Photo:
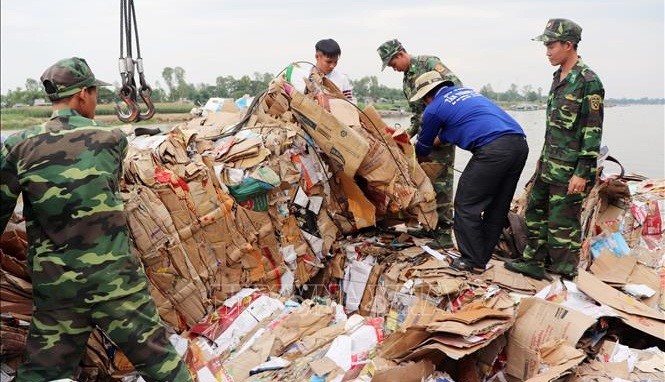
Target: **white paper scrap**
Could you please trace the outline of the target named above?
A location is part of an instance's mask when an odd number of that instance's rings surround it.
[[[421,248],[426,252],[432,256],[436,259],[442,261],[445,259],[444,255],[426,245],[421,246]]]

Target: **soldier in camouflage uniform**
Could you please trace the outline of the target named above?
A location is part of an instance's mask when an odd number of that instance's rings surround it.
[[[9,137],[2,146],[0,157],[0,226],[4,229],[15,207],[18,196],[22,193],[29,240],[28,267],[33,284],[34,309],[27,340],[26,359],[17,372],[17,381],[47,381],[72,377],[85,349],[88,338],[95,326],[101,328],[127,356],[140,374],[149,381],[192,381],[189,372],[171,344],[148,291],[147,279],[137,258],[130,253],[128,230],[123,204],[119,194],[122,161],[128,146],[127,138],[120,130],[100,127],[93,121],[97,100],[97,86],[108,86],[104,82],[96,80],[85,60],[73,57],[59,61],[47,69],[41,77],[46,92],[53,103],[53,115],[47,123]]]
[[[577,45],[581,38],[582,28],[574,22],[564,19],[550,19],[547,24],[544,33],[533,40],[543,41],[551,64],[559,67],[554,76],[547,105],[545,141],[536,169],[532,191],[529,196],[525,217],[528,235],[528,244],[521,259],[506,263],[506,268],[539,279],[546,278],[545,267],[565,278],[573,278],[577,273],[581,243],[580,213],[582,202],[595,181],[596,167],[602,132],[604,90],[600,79],[588,66],[583,63],[577,53]]]
[[[382,61],[382,70],[389,66],[396,71],[403,72],[403,92],[408,101],[416,94],[415,80],[421,75],[430,71],[436,71],[440,73],[443,79],[451,82],[456,86],[462,86],[462,83],[456,75],[442,63],[438,57],[425,55],[411,56],[397,39],[393,39],[381,44],[377,50]],[[433,185],[437,195],[437,202],[438,226],[432,236],[436,239],[435,245],[444,248],[452,246],[451,230],[453,219],[453,189],[454,177],[455,145],[448,143],[442,143],[435,147],[429,157],[434,161],[443,165],[444,170],[435,181]],[[426,105],[421,99],[415,102],[409,101],[409,107],[413,113],[409,133],[412,137],[418,134],[421,123],[421,117]]]

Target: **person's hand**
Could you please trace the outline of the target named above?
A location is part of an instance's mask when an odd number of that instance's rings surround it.
[[[583,193],[585,189],[586,185],[586,181],[585,179],[575,175],[573,175],[570,179],[569,181],[567,193],[568,195],[575,194]]]

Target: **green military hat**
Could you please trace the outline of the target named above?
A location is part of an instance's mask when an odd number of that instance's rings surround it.
[[[384,70],[394,55],[404,49],[401,43],[396,39],[391,40],[387,41],[380,45],[377,49],[379,55],[382,61],[382,70]]]
[[[48,96],[51,101],[55,101],[75,94],[87,87],[100,86],[110,86],[110,84],[96,79],[93,73],[85,60],[77,57],[74,57],[61,60],[50,66],[42,75],[40,79]]]
[[[550,19],[546,25],[544,33],[532,39],[534,41],[541,41],[545,42],[556,41],[569,41],[573,43],[578,43],[581,39],[582,27],[572,21],[567,19]]]

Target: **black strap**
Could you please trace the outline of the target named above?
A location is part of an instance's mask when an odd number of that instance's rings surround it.
[[[620,172],[619,177],[620,179],[624,178],[625,172],[623,165],[615,158],[613,156],[609,155],[604,159],[607,161],[615,163],[620,167]]]

